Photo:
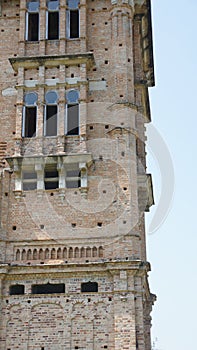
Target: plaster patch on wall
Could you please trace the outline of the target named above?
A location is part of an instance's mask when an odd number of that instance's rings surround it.
[[[15,88],[9,88],[2,90],[2,96],[15,96],[17,92]]]
[[[51,86],[53,86],[57,84],[58,82],[59,84],[59,78],[54,78],[56,79],[46,79],[45,81],[46,85]]]
[[[38,80],[25,80],[25,86],[30,87],[35,87],[36,85],[37,83],[38,85]]]
[[[106,90],[106,81],[93,81],[89,82],[89,90],[92,91]]]

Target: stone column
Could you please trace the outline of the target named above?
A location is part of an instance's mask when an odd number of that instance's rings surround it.
[[[59,54],[65,54],[66,49],[65,45],[66,41],[66,1],[64,0],[60,0],[60,7],[59,11],[60,21],[60,31],[59,35],[60,43],[59,50]]]
[[[24,56],[25,54],[25,44],[26,26],[26,0],[21,0],[20,3],[20,24],[19,41],[19,54],[20,56]]]
[[[46,4],[46,0],[40,0],[40,12],[39,10],[40,16],[39,34],[40,35],[39,52],[40,55],[45,55],[46,53],[46,13],[47,9]]]

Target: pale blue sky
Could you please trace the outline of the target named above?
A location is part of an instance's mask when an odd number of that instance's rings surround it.
[[[196,110],[197,94],[197,67],[197,0],[159,0],[152,0],[153,37],[154,47],[156,87],[150,89],[150,93],[153,124],[160,132],[168,147],[173,161],[175,173],[175,192],[171,210],[166,220],[156,233],[147,236],[148,259],[151,263],[152,269],[150,276],[151,291],[157,294],[157,300],[152,315],[153,319],[152,338],[158,337],[156,350],[197,350],[197,322],[196,318],[197,312],[197,212],[197,167],[196,163],[197,153],[197,114]],[[155,198],[158,206],[160,192],[166,188],[161,188],[161,178],[158,167],[154,162],[154,158],[150,156],[149,169],[153,174]],[[156,209],[156,205],[147,216],[147,227]],[[168,169],[166,169],[166,181],[163,187],[168,186]]]

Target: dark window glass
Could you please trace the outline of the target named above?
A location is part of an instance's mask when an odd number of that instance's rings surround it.
[[[23,295],[24,293],[24,285],[14,285],[10,286],[10,295]]]
[[[47,105],[46,108],[46,136],[56,136],[57,134],[57,106],[55,105]]]
[[[81,185],[80,177],[80,173],[79,169],[77,170],[75,170],[67,171],[67,175],[66,186],[68,188],[79,188]]]
[[[81,286],[81,292],[98,292],[98,283],[96,282],[88,282],[86,283],[82,283]]]
[[[27,36],[28,41],[38,41],[39,39],[39,13],[28,13],[28,38]]]
[[[48,12],[48,39],[50,40],[54,40],[59,39],[59,12]]]
[[[23,171],[22,177],[23,179],[23,190],[33,190],[37,189],[37,173],[33,171]]]
[[[77,104],[73,105],[69,105],[68,103],[67,108],[67,135],[79,135],[79,105]]]
[[[58,177],[58,173],[56,169],[52,170],[45,170],[45,189],[55,189],[59,187]]]
[[[79,38],[79,10],[70,10],[70,38]]]
[[[26,105],[25,110],[25,118],[24,133],[24,137],[35,137],[36,135],[36,126],[37,112],[37,108],[35,107],[27,107]]]
[[[53,284],[47,283],[49,284],[37,285],[32,285],[32,294],[46,294],[61,293],[65,293],[65,284]]]

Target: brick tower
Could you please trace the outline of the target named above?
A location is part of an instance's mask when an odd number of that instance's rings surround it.
[[[0,350],[103,350],[151,350],[150,340],[151,312],[154,296],[150,293],[147,279],[150,266],[146,259],[144,214],[153,203],[151,177],[146,171],[145,146],[145,124],[150,122],[148,87],[154,86],[150,0],[0,0],[1,69],[0,74],[1,91],[0,98],[0,205],[1,212],[0,241],[0,285],[1,291]]]

